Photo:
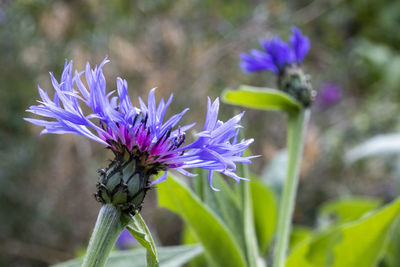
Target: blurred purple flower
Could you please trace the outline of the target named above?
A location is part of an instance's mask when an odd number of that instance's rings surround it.
[[[327,108],[332,106],[336,104],[342,99],[343,95],[341,87],[337,84],[333,83],[326,83],[321,86],[321,87],[317,95],[316,101],[318,105],[322,108]]]
[[[0,7],[0,24],[1,24],[5,23],[6,19],[6,15],[3,9]]]
[[[270,40],[261,40],[262,51],[253,48],[250,53],[242,53],[240,66],[244,72],[258,72],[267,70],[277,74],[283,71],[286,65],[297,63],[301,63],[303,59],[309,51],[310,43],[308,38],[302,35],[301,31],[297,27],[292,27],[292,34],[289,40],[290,45],[279,38],[280,37],[275,37]]]
[[[236,163],[250,163],[251,157],[242,157],[242,153],[254,140],[250,139],[238,141],[238,131],[242,127],[238,124],[242,117],[243,113],[237,115],[225,122],[218,120],[219,102],[218,98],[213,102],[208,98],[206,118],[202,132],[196,134],[197,140],[190,144],[185,144],[185,131],[193,127],[195,123],[180,127],[176,127],[188,108],[164,121],[166,111],[172,101],[172,94],[166,102],[162,98],[158,106],[155,99],[155,89],[150,91],[147,104],[139,97],[139,107],[135,107],[129,98],[127,81],[118,77],[116,83],[117,90],[106,93],[106,82],[102,68],[109,61],[105,58],[100,65],[92,69],[88,62],[84,71],[73,73],[72,61],[66,62],[60,82],[50,73],[52,84],[55,91],[53,98],[45,91],[39,87],[40,100],[39,105],[31,106],[27,111],[44,118],[41,119],[25,118],[29,122],[44,127],[41,133],[62,134],[71,133],[85,136],[108,147],[118,156],[129,155],[127,162],[136,162],[137,168],[148,177],[155,175],[160,171],[164,171],[163,175],[151,184],[155,184],[165,180],[167,176],[167,170],[174,169],[185,175],[196,176],[186,170],[192,168],[202,168],[209,171],[209,184],[215,190],[212,184],[213,171],[222,173],[238,181],[248,179],[235,175]],[[84,76],[87,86],[81,81]],[[145,180],[145,191],[149,187]],[[90,114],[84,114],[84,110],[88,110]]]
[[[115,244],[118,249],[122,250],[127,249],[137,244],[137,241],[126,228],[121,233]]]

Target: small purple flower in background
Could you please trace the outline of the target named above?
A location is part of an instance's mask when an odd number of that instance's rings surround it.
[[[297,63],[297,64],[301,63],[303,59],[309,51],[310,43],[308,38],[302,35],[301,31],[297,27],[292,27],[292,35],[289,39],[289,44],[283,41],[279,37],[275,37],[270,40],[261,40],[262,51],[254,49],[249,53],[242,53],[240,66],[244,72],[258,72],[267,70],[277,74],[283,71],[286,66],[292,64]]]
[[[303,105],[303,107],[309,107],[314,99],[315,93],[310,82],[310,77],[301,70],[300,65],[310,48],[310,42],[308,37],[303,36],[300,30],[296,27],[292,27],[292,34],[289,39],[289,43],[284,42],[277,36],[269,40],[261,40],[262,51],[253,48],[250,53],[242,53],[240,65],[243,71],[247,73],[266,71],[270,71],[277,75],[277,85],[280,90],[286,93],[295,99]]]
[[[6,15],[3,9],[1,7],[0,9],[0,24],[1,24],[5,23],[6,19]]]
[[[172,103],[172,94],[167,101],[161,100],[157,106],[154,94],[156,89],[150,91],[147,104],[139,97],[139,107],[135,107],[129,99],[127,81],[117,77],[117,90],[106,93],[106,83],[102,68],[109,61],[106,59],[92,70],[88,62],[85,71],[72,73],[72,61],[66,63],[59,83],[50,72],[52,84],[55,91],[52,100],[47,93],[39,87],[40,100],[38,105],[30,107],[27,111],[45,118],[43,119],[25,118],[29,122],[44,127],[42,134],[50,133],[59,134],[71,133],[85,136],[110,148],[115,153],[115,158],[106,169],[99,170],[100,176],[96,198],[104,204],[111,203],[123,210],[132,213],[139,210],[148,189],[153,185],[166,179],[168,170],[173,169],[187,176],[195,176],[186,169],[197,168],[202,168],[209,171],[209,184],[215,190],[212,183],[213,172],[219,172],[233,178],[237,182],[248,179],[235,175],[236,163],[250,163],[251,157],[242,157],[243,151],[252,143],[253,139],[242,140],[238,141],[238,131],[242,127],[238,124],[244,113],[235,116],[226,122],[218,121],[219,100],[212,101],[208,99],[207,111],[203,130],[197,134],[197,140],[190,144],[186,144],[185,131],[193,127],[195,123],[180,127],[176,127],[179,122],[188,109],[165,120],[165,116],[168,106]],[[149,178],[156,175],[163,170],[163,175],[151,183]],[[86,78],[87,88],[81,80],[82,75]],[[84,114],[83,110],[89,110],[90,114]]]
[[[139,243],[137,241],[126,228],[121,233],[116,242],[116,244],[115,244],[118,249],[123,250],[128,249],[137,244]]]
[[[321,86],[321,87],[317,95],[316,100],[317,104],[322,108],[327,108],[332,106],[336,104],[342,99],[343,95],[341,87],[337,84],[333,83],[326,83]]]

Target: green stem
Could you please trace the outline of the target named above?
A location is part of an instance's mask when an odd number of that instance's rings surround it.
[[[256,232],[255,227],[253,209],[253,204],[251,196],[250,186],[250,182],[242,182],[234,187],[237,188],[239,194],[241,205],[241,210],[243,222],[243,233],[245,245],[245,252],[247,260],[248,267],[256,267],[260,266],[259,254],[259,250],[257,242]],[[241,164],[238,168],[238,175],[245,178],[250,178],[248,164]],[[248,150],[244,151],[244,156],[251,156]],[[244,137],[239,134],[239,140]]]
[[[303,140],[304,134],[308,121],[310,112],[307,110],[301,110],[300,112],[291,114],[289,115],[287,140],[288,158],[288,165],[286,179],[285,179],[278,221],[277,240],[274,257],[273,267],[285,267],[286,255],[288,249],[289,237],[291,229],[291,223],[294,207],[298,183],[299,173],[299,168],[301,160],[304,143]]]
[[[82,267],[103,267],[118,237],[122,231],[129,222],[128,217],[121,214],[114,206],[110,204],[106,204],[101,207],[96,223],[96,224],[91,237],[89,243],[82,265]]]

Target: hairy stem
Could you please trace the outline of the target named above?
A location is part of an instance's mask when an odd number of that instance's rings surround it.
[[[287,140],[288,158],[288,164],[286,177],[284,183],[283,193],[282,195],[279,215],[275,249],[273,267],[285,267],[286,255],[288,248],[289,238],[291,230],[291,224],[298,184],[299,176],[299,168],[301,160],[304,143],[304,133],[308,122],[310,111],[308,110],[301,110],[300,112],[291,114],[289,115]]]
[[[103,267],[118,237],[122,231],[129,222],[130,219],[126,216],[120,213],[112,204],[106,204],[101,207],[96,223],[96,224],[91,237],[89,243],[83,262],[82,267]]]

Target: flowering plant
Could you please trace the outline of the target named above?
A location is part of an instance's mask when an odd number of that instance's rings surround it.
[[[239,123],[244,113],[237,115],[225,122],[218,120],[219,100],[208,101],[204,126],[191,143],[185,135],[195,124],[178,125],[188,109],[167,118],[167,109],[172,103],[172,96],[165,102],[162,98],[157,105],[154,89],[149,92],[147,103],[139,97],[139,105],[135,106],[128,96],[127,81],[117,77],[116,91],[107,92],[103,68],[107,59],[93,69],[88,64],[83,72],[72,71],[72,62],[67,62],[59,82],[51,75],[52,84],[55,92],[52,98],[39,87],[40,98],[39,105],[32,106],[28,111],[43,118],[26,118],[29,122],[44,127],[43,133],[63,134],[70,133],[81,135],[104,145],[113,152],[115,157],[107,167],[99,170],[100,175],[97,187],[96,198],[102,205],[83,263],[79,259],[60,264],[59,266],[103,266],[106,262],[110,266],[143,266],[145,257],[148,266],[168,265],[262,267],[271,262],[274,267],[331,267],[376,266],[386,251],[384,266],[397,266],[396,257],[390,254],[396,245],[392,239],[388,250],[385,245],[400,210],[400,199],[378,210],[380,203],[374,199],[349,199],[330,202],[322,206],[318,219],[319,227],[316,231],[292,228],[292,216],[295,206],[300,166],[309,116],[315,94],[308,76],[300,66],[309,50],[310,41],[298,28],[292,28],[292,35],[287,44],[278,37],[261,41],[263,51],[253,49],[250,53],[242,53],[240,66],[245,73],[268,71],[277,77],[277,89],[242,85],[238,90],[225,90],[222,97],[223,102],[250,108],[283,112],[288,117],[287,144],[287,159],[275,166],[287,174],[282,180],[283,190],[275,188],[281,196],[279,205],[272,187],[262,183],[249,173],[247,165],[253,157],[247,150],[253,139],[242,139]],[[183,241],[186,245],[171,247],[157,247],[140,213],[147,191],[157,183],[158,204],[181,216],[184,222]],[[348,156],[350,161],[374,154],[371,146],[376,148],[376,139],[351,150]],[[147,250],[135,249],[127,251],[110,252],[119,235],[118,247],[124,247],[129,233]],[[170,169],[190,177],[198,175],[190,187],[184,183]],[[384,142],[378,142],[380,149],[389,147],[393,152],[393,144],[388,146],[388,141],[393,141],[393,135]],[[337,101],[342,94],[325,95],[323,90],[316,103],[327,96]],[[232,180],[236,182],[235,187],[229,184]]]
[[[388,229],[393,226],[400,208],[400,203],[399,199],[383,208],[372,212],[380,204],[367,199],[352,199],[333,201],[324,205],[321,210],[326,216],[341,217],[334,222],[328,222],[324,228],[305,234],[303,230],[292,229],[292,215],[294,211],[299,175],[299,166],[301,161],[303,147],[305,142],[304,138],[315,93],[310,82],[310,76],[304,73],[300,65],[308,51],[310,46],[309,39],[303,35],[299,29],[293,27],[291,36],[288,44],[284,42],[278,37],[260,41],[264,51],[252,49],[250,53],[242,53],[240,66],[244,72],[249,73],[265,71],[271,71],[277,78],[277,89],[255,87],[242,85],[238,90],[226,90],[223,94],[223,100],[231,104],[264,110],[271,110],[284,112],[288,118],[287,145],[287,162],[285,167],[286,173],[283,182],[283,188],[279,208],[272,263],[273,267],[290,267],[307,266],[311,267],[330,266],[348,267],[357,266],[376,266],[382,256],[383,241],[388,235]],[[346,214],[352,214],[353,221],[345,221]],[[296,243],[296,237],[304,235],[302,239]],[[351,155],[361,153],[352,151]],[[264,208],[270,208],[266,203]],[[367,215],[365,210],[371,211]],[[375,235],[371,235],[371,228]],[[357,247],[355,254],[353,247]]]
[[[243,139],[238,142],[239,123],[244,113],[235,116],[226,122],[218,121],[219,99],[212,102],[208,98],[207,112],[203,130],[196,134],[197,139],[191,143],[186,143],[185,132],[196,124],[176,127],[179,122],[188,109],[165,120],[165,114],[173,99],[172,94],[166,102],[162,99],[157,106],[155,98],[155,88],[150,91],[147,104],[139,97],[139,107],[135,107],[129,98],[127,81],[117,77],[117,97],[114,91],[107,93],[103,67],[109,61],[106,59],[92,70],[88,62],[85,71],[72,73],[72,62],[66,62],[60,81],[56,80],[52,73],[50,73],[52,84],[55,92],[52,100],[44,90],[39,87],[40,100],[39,105],[31,106],[27,111],[45,118],[43,119],[25,118],[29,122],[44,127],[41,134],[66,134],[70,133],[84,136],[102,144],[113,151],[115,158],[107,168],[99,170],[100,176],[96,196],[98,201],[119,213],[135,215],[141,209],[146,193],[153,185],[166,180],[168,170],[174,169],[187,176],[197,176],[186,169],[201,168],[208,171],[208,181],[211,188],[217,191],[212,182],[214,172],[219,172],[238,181],[249,179],[236,175],[236,163],[250,163],[251,157],[242,157],[243,151],[252,143],[254,139]],[[89,266],[95,257],[91,255],[90,245],[84,262]],[[151,181],[151,177],[163,172],[157,180]],[[87,87],[82,80],[83,73],[86,79]],[[84,108],[89,109],[90,114],[84,114]],[[92,238],[97,238],[95,232]]]

